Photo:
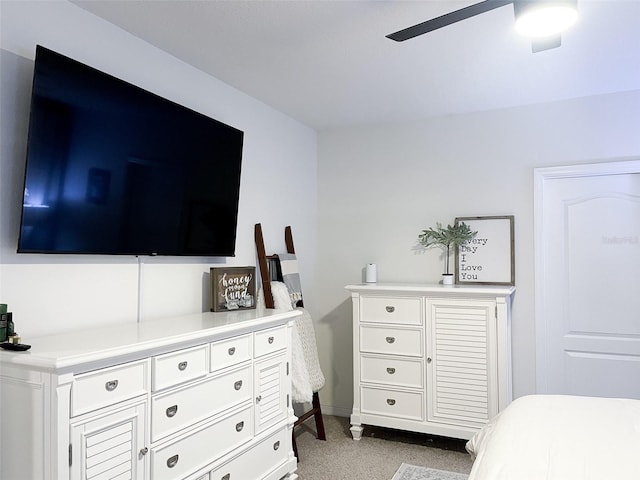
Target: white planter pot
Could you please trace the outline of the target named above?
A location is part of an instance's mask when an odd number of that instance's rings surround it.
[[[442,274],[442,281],[443,285],[453,285],[454,275],[452,274]]]

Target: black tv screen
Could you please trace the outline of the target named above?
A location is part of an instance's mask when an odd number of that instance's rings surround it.
[[[23,203],[18,253],[65,253],[84,254],[234,256],[242,156],[243,132],[43,47],[37,45],[30,118]]]

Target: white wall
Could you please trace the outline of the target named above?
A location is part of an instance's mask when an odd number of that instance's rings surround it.
[[[535,361],[533,301],[533,194],[532,175],[534,167],[618,159],[640,154],[640,91],[630,92],[529,107],[427,120],[420,123],[348,129],[317,134],[304,126],[67,2],[0,1],[0,302],[9,304],[22,337],[85,326],[135,320],[138,303],[138,259],[130,257],[16,255],[31,77],[36,42],[246,131],[236,258],[223,259],[143,258],[142,311],[147,318],[207,310],[207,269],[224,261],[231,265],[254,265],[253,223],[262,222],[268,251],[283,248],[283,227],[292,224],[307,304],[315,320],[321,361],[328,382],[320,397],[327,412],[349,414],[352,404],[352,362],[351,305],[344,285],[362,281],[361,270],[368,261],[378,263],[380,281],[438,282],[442,264],[437,251],[418,254],[412,250],[418,232],[438,221],[451,222],[457,216],[515,214],[516,268],[516,293],[513,324],[514,390],[517,397],[535,390]]]
[[[284,226],[292,225],[304,288],[313,289],[316,260],[317,179],[316,175],[317,137],[314,131],[110,24],[65,1],[31,2],[4,2],[0,3],[0,82],[0,302],[7,303],[13,312],[17,330],[27,343],[30,336],[82,327],[136,320],[139,288],[144,319],[208,310],[208,267],[219,265],[256,265],[253,225],[259,221],[263,224],[266,246],[269,251],[284,251]],[[40,44],[245,131],[236,254],[235,258],[197,258],[155,257],[142,258],[128,257],[56,255],[19,255],[15,253],[18,235],[33,62],[36,44]]]
[[[613,160],[640,154],[640,90],[623,93],[513,109],[439,118],[416,123],[324,132],[319,135],[318,171],[319,193],[319,259],[316,296],[316,328],[327,384],[321,395],[322,402],[334,410],[348,413],[352,405],[351,304],[343,285],[362,282],[362,269],[367,262],[378,263],[378,282],[404,282],[437,283],[442,272],[442,262],[438,249],[419,254],[413,250],[418,232],[438,221],[451,223],[458,216],[515,215],[515,246],[516,292],[513,311],[513,377],[515,397],[535,391],[535,361],[533,241],[533,167]]]

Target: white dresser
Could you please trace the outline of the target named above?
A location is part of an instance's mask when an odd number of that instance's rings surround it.
[[[1,422],[0,477],[4,480],[98,480],[106,479],[169,480],[259,480],[296,479],[296,460],[292,448],[292,430],[295,419],[290,399],[291,383],[290,372],[292,319],[300,313],[269,310],[243,310],[234,312],[206,313],[23,340],[33,346],[28,352],[0,351],[0,418]]]
[[[457,286],[393,284],[364,284],[345,287],[351,292],[353,305],[354,403],[351,420],[353,438],[359,441],[365,424],[459,438],[468,439],[493,416],[507,406],[512,400],[511,382],[510,316],[512,296],[516,287],[488,286]]]

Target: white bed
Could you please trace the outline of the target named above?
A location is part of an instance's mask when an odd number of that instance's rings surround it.
[[[553,395],[532,395],[519,398],[493,419],[467,443],[467,449],[475,458],[469,480],[640,480],[640,400]]]

